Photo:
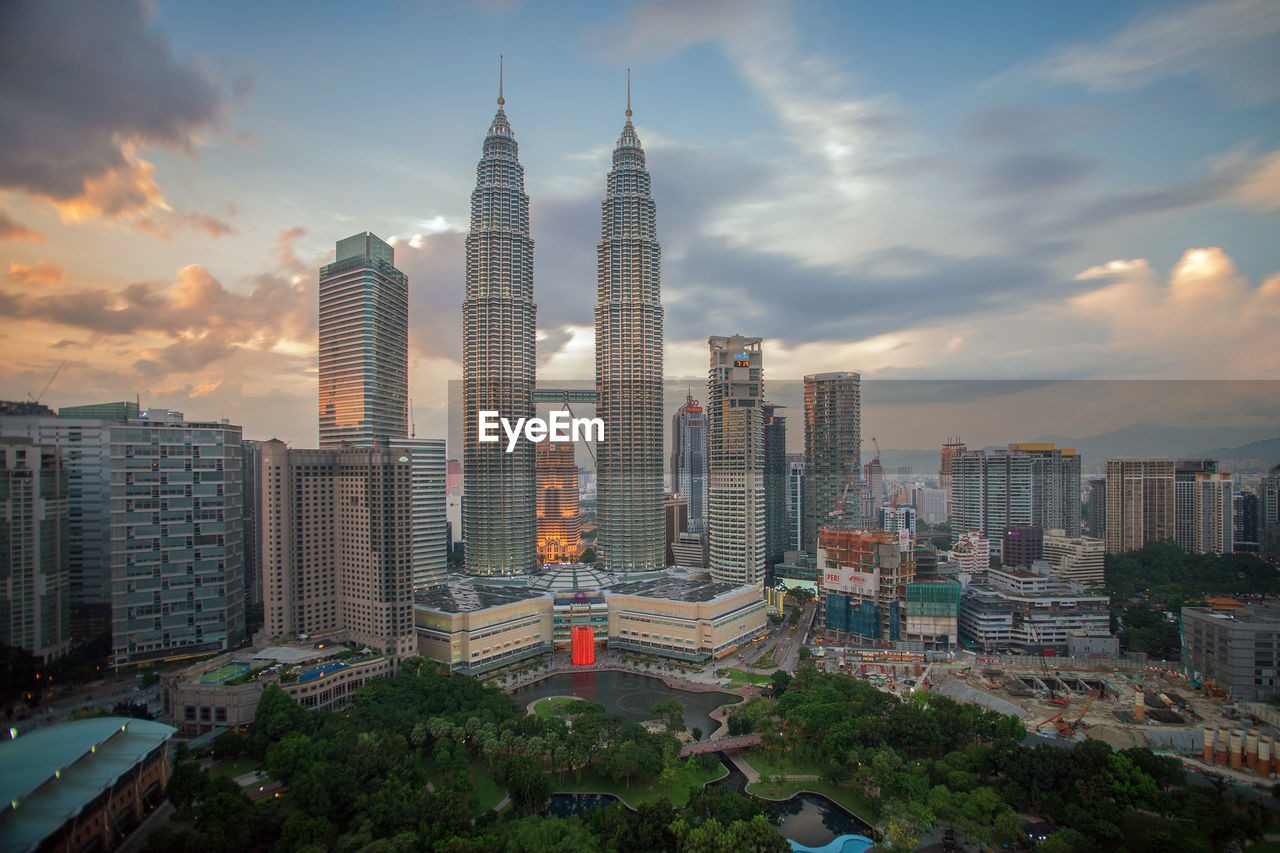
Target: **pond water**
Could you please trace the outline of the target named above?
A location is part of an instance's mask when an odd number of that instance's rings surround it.
[[[851,815],[838,805],[822,795],[803,793],[789,800],[775,804],[782,819],[778,830],[783,836],[809,848],[819,848],[829,844],[838,837],[848,835],[870,835],[870,829],[863,821]]]
[[[513,698],[524,705],[537,699],[555,696],[573,696],[602,704],[608,712],[632,721],[650,720],[654,716],[650,711],[653,705],[672,698],[678,699],[685,708],[684,718],[687,726],[700,728],[705,739],[719,725],[709,717],[709,712],[720,706],[737,701],[736,695],[722,692],[693,692],[670,688],[659,678],[627,672],[613,671],[583,671],[556,674],[535,683],[519,687],[510,693]]]

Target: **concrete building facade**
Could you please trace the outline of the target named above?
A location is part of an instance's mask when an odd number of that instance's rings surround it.
[[[345,448],[329,450],[293,450],[277,439],[263,443],[262,491],[265,634],[278,638],[326,633],[400,659],[415,654],[412,606],[412,484],[413,462],[396,449]]]
[[[1175,477],[1174,462],[1166,459],[1139,459],[1126,457],[1106,461],[1106,545],[1108,554],[1140,549],[1149,542],[1173,539],[1175,535]]]
[[[1050,530],[1045,532],[1043,543],[1043,557],[1052,566],[1053,578],[1082,584],[1085,588],[1101,587],[1105,581],[1104,573],[1106,548],[1104,540],[1088,537],[1072,537],[1061,530]]]
[[[67,476],[58,447],[37,444],[24,437],[0,437],[0,643],[26,650],[40,661],[47,662],[68,652],[71,642]]]
[[[114,665],[177,660],[233,648],[245,639],[245,593],[243,539],[243,464],[240,427],[221,422],[188,422],[180,412],[152,408],[137,419],[110,428],[110,539],[112,644]]]
[[[709,337],[710,363],[708,384],[709,512],[709,561],[712,578],[719,582],[738,584],[760,584],[765,572],[765,524],[762,341],[761,337]]]

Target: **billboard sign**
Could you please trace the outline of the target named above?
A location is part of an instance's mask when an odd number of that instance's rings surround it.
[[[868,572],[849,566],[840,566],[836,568],[824,569],[822,585],[827,589],[868,598],[873,598],[878,594],[879,576],[879,569]]]

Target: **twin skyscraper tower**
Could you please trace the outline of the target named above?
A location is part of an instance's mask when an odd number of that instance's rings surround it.
[[[496,411],[511,422],[535,416],[536,371],[533,242],[529,230],[529,207],[516,142],[507,119],[500,85],[497,111],[486,136],[471,202],[470,231],[466,241],[466,292],[463,310],[464,490],[462,516],[466,573],[480,575],[522,574],[537,568],[534,444],[521,440],[509,453],[503,443],[479,442],[479,412]],[[595,381],[605,438],[596,444],[598,514],[597,551],[601,568],[612,572],[649,571],[664,567],[663,468],[663,312],[660,296],[660,247],[656,240],[655,209],[644,153],[633,125],[628,81],[626,120],[614,151],[602,208],[601,238],[597,246],[597,301],[595,313]]]

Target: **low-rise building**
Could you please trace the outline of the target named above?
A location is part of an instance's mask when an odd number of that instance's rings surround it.
[[[30,853],[37,851],[100,851],[114,849],[163,798],[163,791],[172,772],[169,756],[169,742],[177,730],[160,722],[119,717],[98,717],[47,726],[0,744],[0,850]]]
[[[1080,583],[1087,588],[1104,585],[1105,580],[1104,572],[1106,551],[1105,540],[1098,538],[1068,536],[1062,529],[1052,529],[1045,534],[1043,545],[1043,557],[1052,567],[1053,577],[1065,581]]]
[[[1084,593],[1080,585],[1052,579],[1045,572],[992,568],[985,582],[970,584],[959,600],[958,623],[961,640],[985,651],[1016,649],[1031,652],[1051,649],[1065,654],[1071,632],[1082,632],[1086,636],[1110,636],[1109,597]],[[1037,568],[1047,569],[1047,563],[1036,563]]]
[[[415,596],[415,615],[420,653],[461,673],[480,674],[569,645],[573,627],[591,627],[598,644],[684,659],[708,660],[737,646],[764,630],[766,606],[758,586],[711,582],[706,573],[675,569],[663,572],[612,574],[578,564],[560,564],[539,575],[501,578],[454,577],[446,587]]]
[[[258,702],[266,685],[277,684],[299,704],[308,709],[335,709],[344,705],[349,695],[370,679],[394,674],[396,659],[373,650],[349,648],[339,644],[321,641],[313,645],[276,646],[256,651],[246,649],[226,654],[180,669],[161,672],[161,715],[187,735],[200,735],[218,729],[245,731],[252,723]]]
[[[1274,604],[1255,604],[1227,611],[1205,607],[1183,607],[1181,613],[1182,643],[1188,676],[1195,681],[1215,683],[1236,700],[1267,701],[1280,687],[1280,607]]]

